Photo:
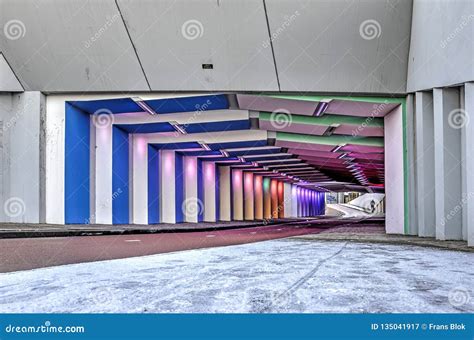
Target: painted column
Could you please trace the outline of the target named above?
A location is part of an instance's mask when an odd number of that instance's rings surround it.
[[[209,222],[216,222],[217,218],[217,203],[218,205],[216,194],[217,189],[216,166],[214,162],[202,162],[203,174],[203,179],[204,213],[204,221]]]
[[[161,150],[160,184],[161,208],[161,223],[176,223],[176,209],[181,209],[181,207],[176,207],[176,188],[175,181],[177,180],[176,175],[176,165],[175,150]]]
[[[112,224],[112,204],[111,200],[112,194],[112,177],[113,139],[113,124],[101,124],[100,121],[103,117],[93,115],[90,117],[91,121],[91,152],[91,206],[90,223],[105,224]]]
[[[284,189],[284,185],[285,183],[281,181],[279,181],[277,191],[278,189],[278,217],[280,218],[284,218],[285,216],[285,202]]]
[[[291,218],[292,216],[292,205],[293,201],[292,194],[292,187],[291,183],[284,183],[283,188],[284,193],[283,194],[284,198],[283,209],[284,214],[283,218]]]
[[[196,156],[184,156],[183,159],[183,163],[184,169],[183,173],[184,185],[184,199],[182,207],[181,206],[184,216],[184,222],[197,223],[199,215],[203,213],[204,207],[203,208],[204,202],[199,198],[198,191],[198,160]]]
[[[253,220],[255,219],[254,210],[254,177],[253,173],[248,172],[244,172],[244,216],[245,220]]]
[[[254,215],[255,219],[259,220],[263,220],[264,219],[263,208],[263,177],[260,175],[254,175],[254,196],[255,194],[254,201]]]
[[[291,217],[296,218],[294,217],[298,217],[298,187],[295,185],[291,185]]]
[[[278,218],[278,181],[272,178],[271,183],[270,191],[271,193],[271,218],[274,219]]]
[[[131,222],[134,224],[148,224],[148,219],[147,213],[148,211],[148,187],[147,183],[148,173],[148,145],[144,137],[135,135],[131,137],[132,143],[132,200],[131,198],[132,204],[131,213],[132,211]]]
[[[461,169],[461,125],[457,118],[460,112],[460,96],[459,89],[455,88],[433,89],[434,129],[435,151],[435,175],[436,181],[435,185],[436,227],[436,238],[442,240],[457,240],[462,239],[462,187],[461,178],[462,174]]]
[[[244,215],[243,188],[243,170],[233,169],[231,170],[232,176],[232,198],[233,220],[241,221],[244,219]]]
[[[466,83],[464,90],[464,113],[468,118],[471,114],[471,121],[466,123],[463,131],[465,148],[464,149],[464,170],[465,174],[463,177],[465,181],[463,197],[465,204],[463,207],[463,215],[464,219],[463,224],[466,238],[469,246],[474,246],[474,165],[474,154],[472,151],[472,147],[474,144],[474,123],[472,115],[474,115],[474,83]]]
[[[219,178],[219,212],[220,212],[219,216],[219,220],[224,221],[231,221],[232,217],[232,201],[231,192],[232,194],[231,185],[231,171],[229,166],[218,166]]]
[[[387,200],[387,205],[385,221],[385,229],[388,234],[405,234],[405,190],[404,167],[404,142],[403,109],[401,105],[388,113],[384,118],[384,135],[385,189]]]
[[[151,145],[148,145],[148,159],[147,176],[148,180],[147,187],[148,192],[147,195],[147,200],[148,224],[156,224],[160,223],[160,151]]]
[[[416,92],[416,108],[415,112],[416,118],[416,152],[417,156],[416,169],[416,204],[418,211],[417,219],[418,229],[418,235],[422,237],[435,237],[435,185],[434,162],[434,127],[433,104],[433,97],[432,92]]]
[[[271,200],[272,202],[271,196],[271,192],[270,188],[271,184],[271,179],[268,177],[264,177],[263,180],[263,211],[264,219],[271,219],[272,217],[272,213]]]

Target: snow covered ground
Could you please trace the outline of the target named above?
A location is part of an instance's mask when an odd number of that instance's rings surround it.
[[[70,265],[4,274],[0,274],[0,312],[374,312],[474,312],[474,254],[405,246],[291,240],[287,239],[235,246],[187,251],[134,258]]]

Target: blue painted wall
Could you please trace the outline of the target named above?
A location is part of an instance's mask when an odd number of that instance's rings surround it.
[[[90,123],[90,115],[66,102],[65,113],[65,224],[83,224],[90,223]]]
[[[159,151],[155,148],[149,144],[148,149],[148,224],[155,224],[160,223],[160,192],[159,188],[160,168],[159,164],[160,156]]]

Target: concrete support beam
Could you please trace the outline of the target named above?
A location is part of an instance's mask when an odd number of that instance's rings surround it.
[[[467,120],[463,130],[464,143],[463,156],[464,165],[463,167],[465,184],[463,186],[463,200],[465,203],[463,207],[463,227],[467,241],[469,246],[474,246],[474,154],[472,151],[472,147],[474,143],[474,83],[466,83],[464,90],[464,111],[468,119],[471,118],[471,121]]]
[[[298,191],[298,187],[295,185],[291,185],[291,214],[290,216],[294,218],[297,217],[298,217],[298,194],[297,196]]]
[[[244,219],[247,220],[254,220],[255,218],[254,201],[254,177],[253,173],[247,172],[244,175]]]
[[[148,147],[146,141],[142,138],[135,136],[132,139],[132,186],[131,193],[132,191],[131,223],[136,224],[148,224],[148,218],[147,213],[148,201],[147,193],[148,189],[147,183],[148,173],[148,166],[147,162],[148,156]]]
[[[436,182],[435,186],[436,226],[436,238],[442,240],[458,240],[462,239],[462,195],[461,178],[462,174],[461,167],[462,162],[461,153],[461,128],[460,123],[457,119],[460,112],[460,92],[458,88],[433,89],[434,129],[435,151],[435,174]]]
[[[263,177],[260,175],[254,175],[254,195],[255,193],[254,202],[254,218],[257,220],[262,220],[264,219],[263,206]]]
[[[219,220],[224,221],[231,221],[232,217],[232,202],[231,191],[232,193],[231,186],[231,171],[229,166],[218,166],[219,176]]]
[[[284,183],[283,186],[283,198],[284,196],[283,203],[283,216],[284,218],[288,218],[292,217],[292,205],[293,201],[292,194],[292,184],[288,183]]]
[[[416,208],[418,211],[417,217],[418,235],[422,237],[435,237],[436,232],[435,219],[435,189],[434,156],[434,127],[433,104],[433,97],[432,92],[416,92],[416,107],[415,111],[416,121],[416,183]]]
[[[160,159],[160,186],[161,208],[161,223],[176,223],[176,209],[181,209],[181,207],[176,207],[176,188],[175,181],[180,179],[176,177],[176,165],[175,150],[161,150]]]
[[[217,187],[216,186],[216,166],[214,162],[202,162],[203,176],[202,175],[203,184],[204,206],[204,222],[216,222],[217,218],[217,213],[216,208],[218,204],[216,194]]]
[[[277,193],[278,195],[278,218],[284,218],[285,216],[285,205],[284,186],[284,182],[280,181],[278,183]]]
[[[407,159],[408,163],[406,168],[407,170],[408,189],[407,196],[408,200],[407,204],[408,214],[408,234],[413,235],[418,235],[418,210],[416,206],[416,178],[415,169],[416,165],[415,144],[415,109],[414,104],[415,97],[412,93],[406,96],[406,122],[405,126],[406,132],[406,141]]]

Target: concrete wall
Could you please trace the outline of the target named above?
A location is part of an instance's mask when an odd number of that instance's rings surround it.
[[[413,9],[411,37],[407,82],[407,92],[411,92],[456,84],[474,80],[474,43],[472,38],[474,34],[474,2],[463,0],[413,0]]]

